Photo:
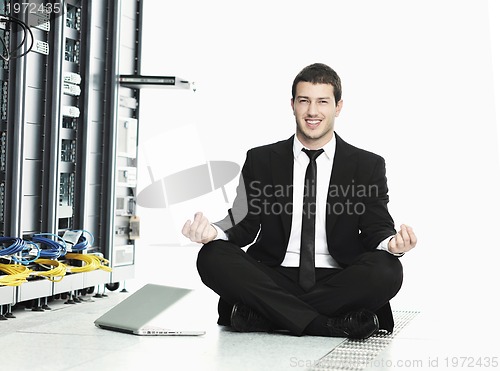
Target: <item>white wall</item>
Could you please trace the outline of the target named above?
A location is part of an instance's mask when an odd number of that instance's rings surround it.
[[[406,223],[413,225],[419,236],[419,247],[402,258],[406,272],[404,288],[395,301],[395,306],[416,309],[439,305],[470,308],[473,299],[490,304],[491,283],[497,281],[498,245],[496,236],[499,224],[499,170],[498,134],[495,124],[495,107],[488,5],[487,0],[353,1],[327,0],[295,1],[173,1],[146,0],[143,38],[142,73],[180,76],[196,82],[197,92],[174,90],[142,90],[140,151],[149,153],[147,159],[141,158],[140,187],[148,186],[150,179],[145,166],[150,165],[161,176],[210,160],[227,160],[242,164],[246,150],[254,146],[286,138],[294,133],[294,121],[290,105],[292,80],[301,68],[313,62],[323,62],[335,68],[344,82],[344,109],[335,129],[346,141],[385,156],[391,197],[390,210],[397,224]],[[155,210],[139,208],[142,221],[142,239],[139,246],[146,250],[149,244],[178,244],[179,220],[201,207],[215,220],[227,209],[220,193],[216,192],[175,209]],[[183,141],[191,151],[189,155],[173,159],[170,153]],[[499,19],[499,6],[490,1],[492,19]],[[165,141],[153,144],[163,133]]]
[[[490,37],[491,52],[493,71],[493,80],[494,84],[496,116],[497,136],[499,145],[497,146],[499,158],[500,158],[500,25],[498,21],[500,18],[500,2],[493,0],[488,0],[489,19]]]

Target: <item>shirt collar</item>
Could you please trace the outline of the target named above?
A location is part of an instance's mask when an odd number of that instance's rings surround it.
[[[335,134],[332,139],[322,147],[328,159],[331,160],[334,158],[336,146],[336,143]],[[298,140],[297,135],[294,135],[293,148],[293,152],[295,160],[297,160],[299,156],[302,152],[303,147],[304,148],[308,149]]]

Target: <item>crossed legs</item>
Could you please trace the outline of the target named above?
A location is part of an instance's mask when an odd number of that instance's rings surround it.
[[[316,285],[307,293],[298,285],[298,268],[270,267],[257,261],[235,245],[227,241],[215,240],[203,246],[198,254],[197,267],[202,281],[221,297],[219,305],[219,323],[227,325],[229,321],[230,310],[235,303],[243,303],[271,321],[278,328],[287,330],[296,335],[301,335],[306,327],[319,315],[333,317],[364,308],[376,312],[398,293],[402,283],[402,268],[399,259],[383,251],[366,252],[355,263],[344,269],[334,269],[320,268],[316,270]]]

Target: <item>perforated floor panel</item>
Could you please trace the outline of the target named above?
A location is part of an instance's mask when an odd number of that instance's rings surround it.
[[[333,350],[318,361],[311,370],[363,370],[392,340],[419,312],[417,311],[393,311],[395,326],[392,334],[388,334],[384,332],[380,332],[365,340],[355,340],[347,339],[337,346]]]

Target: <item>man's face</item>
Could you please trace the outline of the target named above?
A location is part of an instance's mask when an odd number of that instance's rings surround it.
[[[297,137],[301,143],[311,149],[321,148],[333,137],[334,123],[335,119],[340,113],[342,106],[342,100],[335,104],[333,86],[329,84],[314,84],[307,82],[299,82],[296,87],[296,93],[295,98],[291,102],[296,120],[297,127],[296,131]]]

